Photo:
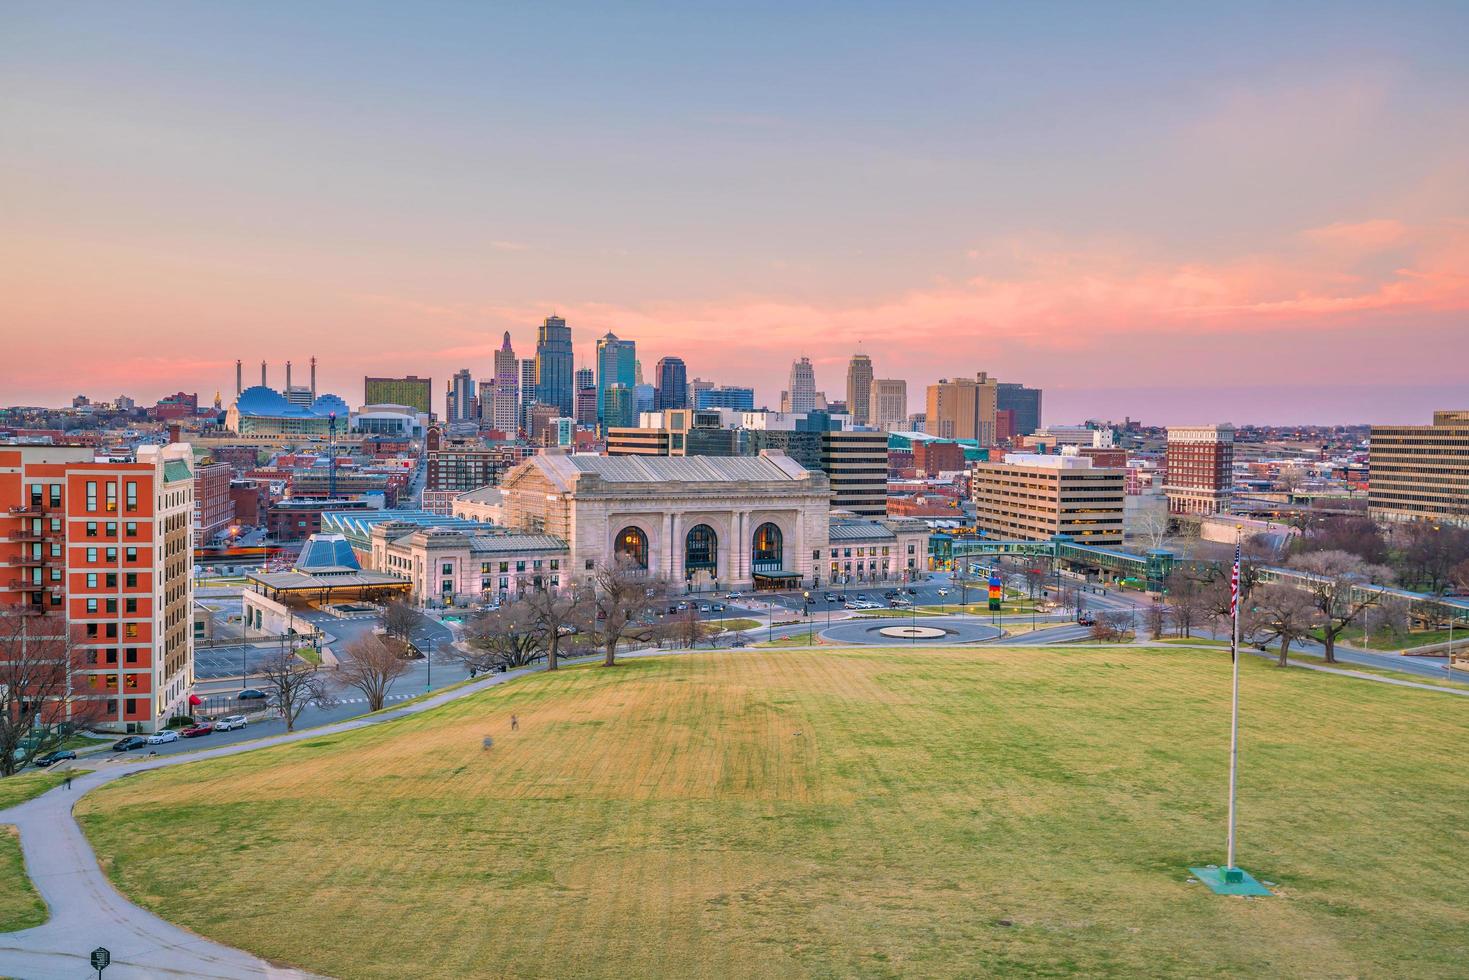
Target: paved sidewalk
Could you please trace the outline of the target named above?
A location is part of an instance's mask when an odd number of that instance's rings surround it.
[[[207,940],[162,919],[128,901],[109,883],[72,813],[73,804],[87,792],[113,780],[150,769],[193,762],[362,728],[433,708],[492,686],[537,671],[528,668],[487,676],[419,702],[390,711],[231,746],[123,764],[110,764],[74,779],[71,790],[61,786],[23,804],[0,811],[0,823],[18,826],[28,874],[50,911],[50,920],[39,927],[0,935],[0,975],[33,980],[73,980],[94,975],[87,961],[91,950],[101,945],[113,954],[105,980],[140,980],[159,977],[224,978],[299,978],[311,975],[269,963],[248,953]]]

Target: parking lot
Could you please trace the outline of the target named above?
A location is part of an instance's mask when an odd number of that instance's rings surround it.
[[[215,647],[197,647],[195,653],[195,677],[201,681],[217,680],[241,677],[242,664],[247,675],[255,673],[268,658],[279,653],[281,646],[277,641],[263,644],[241,645],[230,645]]]

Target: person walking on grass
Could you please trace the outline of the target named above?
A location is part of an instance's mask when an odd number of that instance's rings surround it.
[[[512,731],[518,730],[518,717],[512,713],[511,720],[511,727]]]

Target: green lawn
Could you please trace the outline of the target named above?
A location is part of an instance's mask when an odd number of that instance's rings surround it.
[[[1345,629],[1337,638],[1338,643],[1364,649],[1393,651],[1449,642],[1450,638],[1448,629],[1423,631],[1400,635],[1395,635],[1379,630],[1366,639],[1362,630],[1356,626]],[[1455,629],[1453,638],[1457,650],[1459,640],[1465,641],[1465,648],[1469,650],[1469,629]],[[1317,630],[1316,639],[1321,640],[1321,634]]]
[[[38,926],[47,920],[46,906],[34,889],[26,874],[18,834],[13,826],[0,824],[0,934]]]
[[[1239,852],[1243,866],[1279,887],[1271,899],[1220,898],[1187,881],[1186,865],[1222,860],[1228,736],[1229,659],[1219,651],[1120,647],[1093,650],[976,648],[754,650],[632,659],[611,670],[589,665],[525,678],[416,717],[248,754],[142,774],[88,795],[77,808],[107,870],[128,895],[186,927],[264,956],[338,977],[589,976],[1290,976],[1461,977],[1469,957],[1469,912],[1457,867],[1469,841],[1469,777],[1461,761],[1469,719],[1457,698],[1313,672],[1278,670],[1254,657],[1241,660],[1244,695]]]
[[[30,769],[23,772],[0,780],[0,810],[22,803],[58,785],[63,781],[64,773],[45,770]]]
[[[748,618],[731,618],[712,621],[707,624],[713,628],[715,632],[741,631],[764,625],[758,621]]]

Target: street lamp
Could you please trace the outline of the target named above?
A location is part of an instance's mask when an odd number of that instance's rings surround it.
[[[941,600],[941,613],[946,613],[946,597],[949,591],[947,588],[939,588],[937,592]]]
[[[810,614],[810,610],[811,594],[809,590],[803,591],[803,614],[808,623],[808,646],[813,643],[813,626]]]
[[[432,662],[433,636],[429,635],[426,641],[425,648],[425,656],[427,671],[427,678],[426,693],[431,692],[432,680],[432,673],[431,675]]]

